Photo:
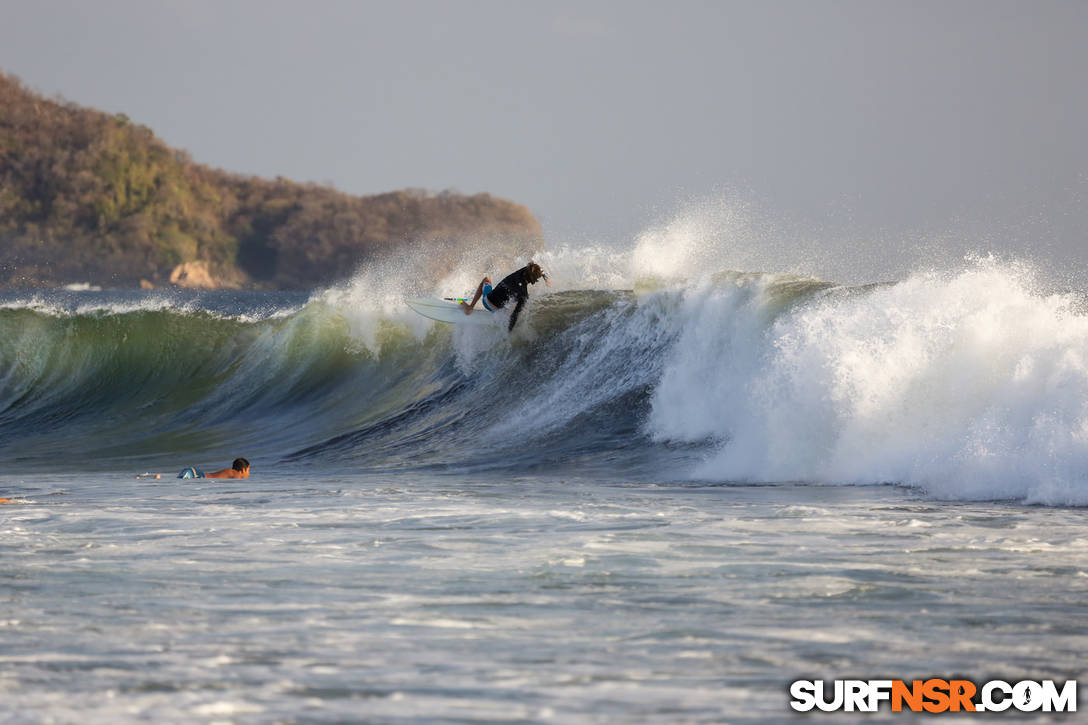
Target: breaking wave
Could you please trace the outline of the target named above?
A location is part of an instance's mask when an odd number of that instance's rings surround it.
[[[1026,266],[983,258],[954,271],[922,271],[893,283],[846,286],[795,274],[747,273],[720,267],[688,234],[665,228],[644,235],[633,250],[557,249],[538,256],[557,284],[553,290],[537,290],[518,329],[447,326],[418,317],[400,302],[407,293],[462,294],[484,271],[463,263],[431,290],[410,289],[411,265],[366,270],[348,284],[303,297],[274,293],[171,294],[64,291],[7,296],[0,304],[0,460],[8,469],[72,469],[171,468],[245,455],[267,472],[320,468],[346,471],[427,470],[510,475],[542,468],[625,481],[805,482],[825,484],[895,483],[949,499],[1006,499],[1057,505],[1088,505],[1088,319],[1081,295],[1043,293]]]

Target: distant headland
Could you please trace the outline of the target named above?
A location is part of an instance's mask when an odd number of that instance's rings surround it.
[[[0,288],[33,287],[85,283],[115,287],[166,286],[286,289],[308,288],[341,280],[366,262],[421,243],[431,244],[441,257],[453,254],[464,244],[485,242],[495,250],[517,255],[539,248],[543,238],[540,224],[526,207],[486,194],[429,193],[412,189],[359,198],[323,186],[234,174],[193,162],[186,152],[169,148],[150,131],[122,114],[113,115],[59,100],[50,100],[25,88],[16,78],[0,73]]]

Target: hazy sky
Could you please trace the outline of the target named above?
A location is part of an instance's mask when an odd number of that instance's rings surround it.
[[[541,219],[551,240],[621,242],[694,200],[742,200],[791,231],[864,246],[870,255],[929,236],[960,246],[980,240],[997,250],[1045,256],[1062,264],[1088,264],[1088,2],[924,1],[670,2],[218,0],[0,0],[0,67],[40,92],[127,115],[204,163],[240,172],[332,183],[343,191],[366,194],[407,187],[485,191],[524,203]]]

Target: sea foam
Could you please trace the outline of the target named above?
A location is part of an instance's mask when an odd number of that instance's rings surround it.
[[[892,482],[921,487],[936,496],[954,498],[1008,498],[1051,503],[1086,503],[1088,497],[1088,323],[1074,295],[1038,295],[1028,270],[985,259],[958,273],[919,273],[899,283],[865,288],[832,288],[774,313],[776,287],[782,280],[772,276],[730,285],[698,284],[686,289],[678,313],[681,332],[655,392],[647,428],[657,440],[718,441],[718,448],[693,474],[701,478],[753,481],[797,480],[830,483]]]

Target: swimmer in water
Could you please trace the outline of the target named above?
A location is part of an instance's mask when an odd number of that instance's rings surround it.
[[[193,478],[242,479],[248,478],[250,473],[250,463],[244,458],[238,458],[234,460],[231,468],[221,470],[206,474],[192,466],[186,468],[178,474],[178,478],[187,479]]]

